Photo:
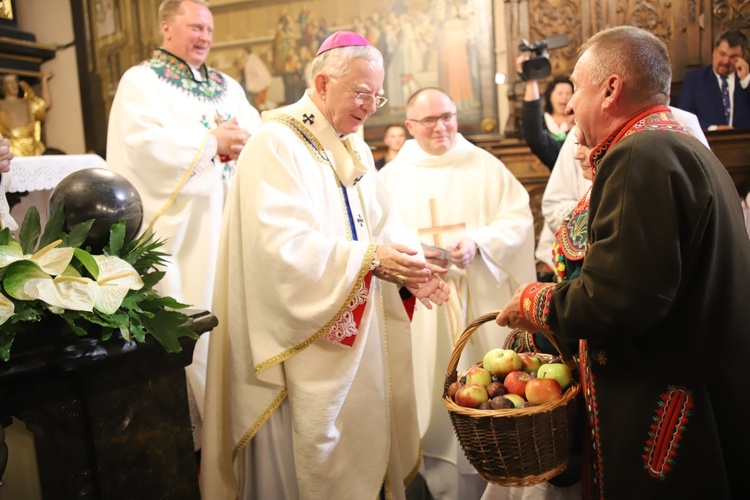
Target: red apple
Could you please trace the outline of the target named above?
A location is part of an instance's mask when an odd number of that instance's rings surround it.
[[[513,371],[506,376],[503,383],[509,393],[515,394],[524,397],[525,395],[525,389],[527,382],[531,380],[531,376],[527,373],[523,371]]]
[[[562,389],[559,383],[554,378],[537,378],[529,381],[526,385],[526,399],[533,405],[540,405],[557,399],[562,396]]]
[[[514,350],[497,348],[491,350],[486,353],[483,359],[483,367],[493,374],[499,377],[503,377],[513,371],[521,370],[522,364],[520,357]]]
[[[465,385],[472,385],[476,384],[481,385],[485,387],[489,386],[491,382],[491,376],[490,372],[479,366],[473,366],[467,371]]]
[[[503,396],[502,397],[509,399],[513,404],[515,408],[519,408],[523,406],[523,405],[526,401],[523,397],[516,394],[512,394],[510,393]]]
[[[455,394],[462,385],[460,382],[456,381],[449,385],[448,392],[449,396],[454,399]]]
[[[472,385],[466,385],[458,390],[455,395],[455,402],[461,406],[471,408],[478,408],[481,404],[489,399],[487,392],[484,386],[476,384]]]
[[[487,387],[488,394],[491,399],[508,393],[507,388],[500,382],[493,382]]]
[[[520,353],[519,356],[522,362],[522,370],[527,373],[531,373],[538,370],[542,363],[540,358],[531,353]]]
[[[537,378],[541,379],[550,378],[557,380],[563,390],[567,388],[572,383],[572,373],[569,367],[562,363],[548,363],[541,366],[537,372]]]

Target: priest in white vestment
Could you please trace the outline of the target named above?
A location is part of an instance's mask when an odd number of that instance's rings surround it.
[[[222,319],[210,339],[201,471],[202,496],[206,499],[348,499],[405,498],[405,485],[416,475],[421,458],[413,381],[409,315],[416,300],[439,304],[448,297],[449,288],[437,274],[446,270],[425,263],[418,241],[402,223],[389,190],[376,175],[370,148],[355,134],[367,117],[385,103],[382,86],[384,75],[382,56],[366,39],[352,32],[337,32],[326,39],[313,62],[314,85],[297,103],[264,115],[265,124],[253,135],[239,159],[236,177],[230,191],[222,227],[213,310]]]
[[[259,113],[248,103],[244,89],[229,76],[204,64],[211,48],[213,28],[212,14],[203,0],[164,0],[159,8],[163,46],[154,51],[150,59],[126,71],[119,83],[110,113],[107,147],[107,167],[125,176],[135,187],[141,196],[144,212],[142,231],[155,233],[157,238],[167,240],[162,250],[172,256],[164,269],[166,275],[158,285],[160,292],[199,309],[210,310],[221,222],[226,191],[234,169],[234,162],[251,132],[261,125]],[[200,414],[202,410],[208,335],[203,335],[196,345],[192,364],[187,370],[196,445],[200,442]]]
[[[441,257],[438,251],[425,246],[424,252],[429,262],[450,267],[445,279],[451,286],[451,297],[444,308],[429,310],[417,306],[413,322],[413,357],[416,386],[422,395],[418,400],[418,413],[424,457],[423,474],[433,498],[449,500],[479,498],[486,485],[466,460],[457,440],[442,400],[443,387],[449,360],[456,340],[474,318],[497,309],[498,300],[511,297],[519,284],[535,279],[533,218],[526,189],[496,157],[470,143],[457,132],[456,106],[450,97],[438,89],[428,88],[418,92],[408,101],[406,126],[414,139],[407,141],[394,160],[378,172],[394,193],[402,218],[422,244],[447,250],[447,254]],[[502,346],[507,331],[493,323],[479,329],[465,347],[458,368],[462,369],[481,360],[486,351]]]

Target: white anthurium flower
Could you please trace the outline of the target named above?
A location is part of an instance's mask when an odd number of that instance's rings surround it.
[[[74,253],[74,249],[70,247],[60,248],[56,248],[63,240],[58,240],[37,251],[34,255],[23,254],[21,247],[17,242],[10,242],[8,245],[0,246],[0,268],[5,267],[17,261],[28,260],[37,264],[44,272],[53,276],[61,274],[71,261]]]
[[[12,317],[15,311],[14,307],[14,303],[4,295],[0,292],[0,325],[4,324],[10,317]]]
[[[99,273],[97,282],[98,286],[98,293],[96,299],[95,308],[100,311],[106,314],[112,314],[118,310],[129,290],[138,290],[142,288],[144,284],[139,274],[129,263],[115,256],[107,256],[95,255],[94,258],[99,268]]]
[[[38,299],[52,306],[70,310],[87,311],[93,311],[98,285],[90,279],[78,276],[62,274],[54,278],[45,272],[36,264],[30,260],[23,260],[13,264],[7,271],[3,281],[7,293],[18,300],[34,300]]]

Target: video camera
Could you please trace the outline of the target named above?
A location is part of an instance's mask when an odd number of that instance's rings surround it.
[[[548,49],[557,49],[568,45],[568,34],[563,34],[541,39],[532,43],[522,39],[518,49],[522,52],[533,52],[530,58],[522,64],[522,72],[519,74],[524,81],[544,79],[551,74],[551,64],[547,52]]]

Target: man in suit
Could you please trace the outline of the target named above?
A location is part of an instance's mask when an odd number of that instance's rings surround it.
[[[748,52],[748,38],[737,29],[722,34],[715,43],[712,56],[712,66],[694,70],[686,74],[682,85],[678,107],[696,114],[703,130],[713,130],[750,127],[750,72],[748,63],[745,59]]]

